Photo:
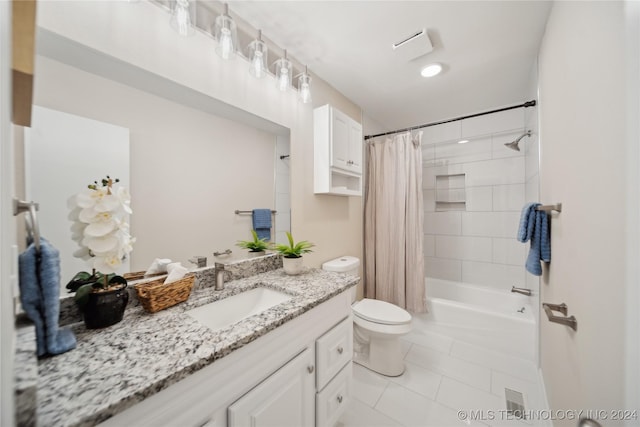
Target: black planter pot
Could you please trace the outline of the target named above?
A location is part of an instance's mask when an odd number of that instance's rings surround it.
[[[92,292],[88,294],[88,301],[84,309],[84,320],[85,324],[88,329],[97,329],[107,327],[117,323],[121,321],[123,317],[125,309],[129,299],[129,294],[126,288],[126,283],[122,288],[104,292]]]

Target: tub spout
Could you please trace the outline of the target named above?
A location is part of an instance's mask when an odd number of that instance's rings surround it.
[[[531,296],[532,295],[532,291],[529,289],[524,288],[520,288],[513,286],[511,292],[513,293],[517,293],[522,294],[527,296]]]

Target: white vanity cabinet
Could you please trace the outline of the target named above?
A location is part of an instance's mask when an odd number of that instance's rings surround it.
[[[349,316],[322,336],[316,340],[316,387],[317,391],[316,398],[316,427],[332,427],[347,407],[350,399],[352,386],[352,368],[351,364],[353,352],[353,319]]]
[[[313,427],[315,410],[314,394],[315,390],[314,382],[314,354],[312,349],[305,350],[234,403],[228,409],[228,427],[249,427],[286,426]]]
[[[314,193],[319,194],[330,194],[348,196],[361,196],[362,170],[362,125],[344,113],[327,104],[314,110]]]
[[[306,426],[333,426],[348,402],[351,388],[352,322],[349,291],[345,291],[202,369],[105,421],[101,426],[112,427],[127,425],[144,426],[218,427],[261,426],[301,427]]]

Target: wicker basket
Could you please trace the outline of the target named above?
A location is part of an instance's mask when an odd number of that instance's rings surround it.
[[[123,277],[128,281],[132,281],[141,279],[146,278],[151,278],[155,276],[165,275],[167,274],[166,272],[162,273],[155,273],[147,275],[145,275],[145,271],[141,271],[137,272],[131,272],[123,274]]]
[[[189,296],[194,283],[195,275],[189,274],[183,278],[167,285],[163,284],[165,278],[163,278],[144,283],[134,285],[139,300],[146,311],[153,313],[172,306],[187,300]]]

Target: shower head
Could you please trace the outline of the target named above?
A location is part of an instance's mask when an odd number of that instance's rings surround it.
[[[507,143],[503,144],[507,147],[511,149],[516,151],[520,151],[519,145],[518,145],[520,140],[526,136],[530,137],[532,132],[530,131],[532,130],[528,130],[527,132],[522,135],[514,141]]]

